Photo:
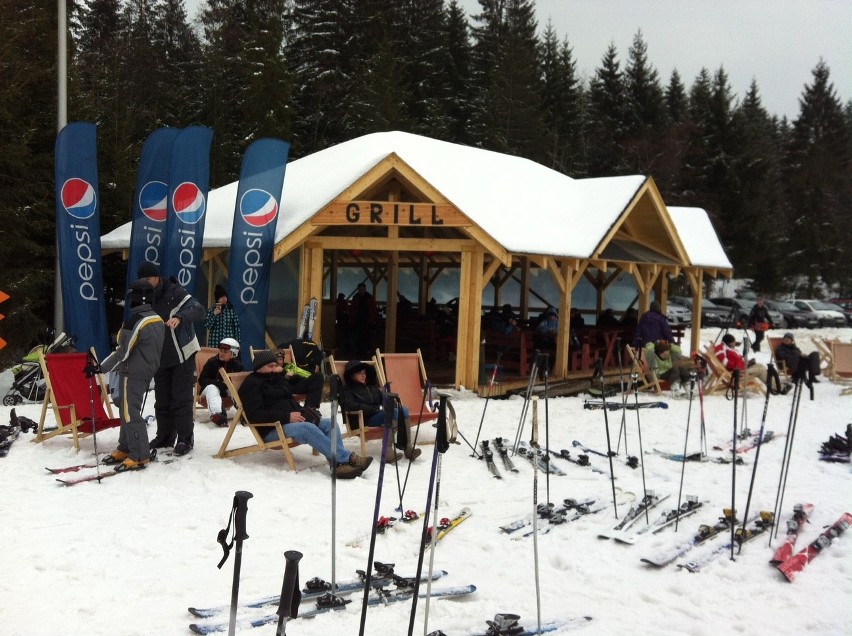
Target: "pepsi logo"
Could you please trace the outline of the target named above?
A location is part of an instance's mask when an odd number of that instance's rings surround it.
[[[64,183],[61,190],[61,198],[62,204],[66,211],[72,216],[78,219],[87,219],[94,215],[97,205],[97,197],[93,186],[88,182],[78,178],[71,178]]]
[[[201,220],[204,215],[206,208],[205,198],[201,191],[196,184],[189,182],[184,182],[177,187],[172,195],[172,205],[174,210],[178,217],[185,223],[190,224],[194,224]]]
[[[276,199],[269,192],[258,189],[251,189],[244,194],[240,202],[240,213],[245,221],[251,226],[257,228],[264,227],[276,219],[278,212],[278,205]]]
[[[139,195],[139,205],[144,215],[153,222],[165,222],[167,217],[167,209],[168,187],[166,183],[158,181],[152,181],[145,184],[142,188]]]

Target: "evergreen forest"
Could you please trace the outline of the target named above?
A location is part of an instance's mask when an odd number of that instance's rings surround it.
[[[479,0],[479,11],[469,17],[456,0],[202,0],[198,16],[189,16],[184,0],[68,0],[68,121],[94,121],[98,126],[101,226],[105,233],[130,220],[137,164],[144,139],[156,127],[201,124],[214,129],[210,188],[236,181],[244,149],[255,139],[270,136],[290,141],[292,160],[372,131],[399,130],[524,157],[576,178],[639,174],[652,176],[668,205],[703,207],[710,214],[738,278],[752,278],[756,289],[768,294],[852,295],[852,218],[852,101],[835,90],[827,60],[815,59],[810,81],[800,89],[799,112],[793,121],[767,112],[755,81],[744,96],[733,94],[725,68],[703,68],[696,77],[663,76],[648,62],[648,43],[638,30],[627,52],[608,46],[590,77],[579,76],[569,39],[537,21],[534,0]],[[0,288],[12,297],[1,306],[0,336],[7,340],[6,361],[19,357],[52,323],[55,262],[54,146],[57,123],[57,2],[53,0],[0,0],[0,207],[4,228],[0,249]],[[122,295],[123,267],[106,259],[105,284]]]

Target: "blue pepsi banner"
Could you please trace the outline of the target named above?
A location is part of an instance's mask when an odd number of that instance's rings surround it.
[[[243,157],[238,187],[231,240],[228,287],[228,298],[235,308],[239,317],[244,351],[249,351],[249,346],[265,348],[265,331],[269,284],[275,235],[287,160],[290,147],[288,143],[275,139],[260,139],[251,144]]]
[[[66,332],[76,336],[76,347],[83,352],[93,346],[101,358],[109,354],[109,346],[101,258],[101,236],[99,216],[96,125],[84,122],[74,122],[65,126],[58,134],[55,147],[56,213],[57,240],[62,291],[63,312]]]
[[[137,177],[130,239],[127,276],[127,285],[136,280],[138,267],[143,261],[150,261],[162,267],[165,247],[166,225],[168,209],[168,194],[172,147],[175,139],[181,130],[173,128],[160,128],[151,133],[143,145]]]
[[[161,269],[164,276],[174,276],[189,294],[193,295],[197,286],[202,255],[202,248],[209,183],[209,157],[213,134],[212,129],[199,126],[190,126],[180,131],[173,141],[168,186],[166,233],[164,260]]]

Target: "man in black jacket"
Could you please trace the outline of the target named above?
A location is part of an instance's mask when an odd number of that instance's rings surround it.
[[[174,277],[162,278],[158,265],[148,260],[139,265],[138,273],[139,279],[146,279],[154,288],[154,300],[151,307],[164,321],[167,328],[159,368],[155,376],[155,409],[157,425],[157,434],[150,444],[151,448],[174,447],[175,455],[184,455],[191,451],[194,445],[193,428],[193,410],[195,375],[195,355],[200,349],[193,324],[205,317],[205,308],[182,287]]]
[[[760,352],[760,342],[764,339],[765,333],[768,329],[774,326],[768,310],[764,305],[764,297],[759,297],[751,310],[749,317],[749,325],[755,334],[755,340],[751,347],[753,352]]]
[[[253,423],[278,422],[282,423],[285,436],[309,445],[331,461],[335,456],[337,461],[336,478],[351,479],[359,476],[372,463],[372,457],[361,457],[344,448],[341,435],[337,436],[336,448],[332,449],[330,435],[336,423],[327,418],[321,418],[317,424],[306,421],[286,379],[274,353],[268,350],[256,353],[253,363],[253,371],[243,382],[239,390],[239,395],[249,421]],[[265,427],[257,426],[258,430],[266,442],[276,441],[278,433],[273,426]]]

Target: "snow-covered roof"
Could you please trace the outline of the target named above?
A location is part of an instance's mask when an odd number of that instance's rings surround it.
[[[733,269],[733,266],[726,255],[716,232],[706,211],[700,208],[688,207],[666,207],[685,248],[690,262],[694,267],[725,269]]]
[[[394,153],[508,252],[584,258],[590,256],[647,179],[641,175],[587,179],[574,179],[527,159],[397,131],[370,134],[342,143],[288,163],[275,239],[277,244],[311,218],[370,170]],[[238,183],[234,182],[209,192],[203,244],[205,248],[229,248]],[[102,248],[107,249],[127,248],[131,224],[127,223],[102,237]]]

